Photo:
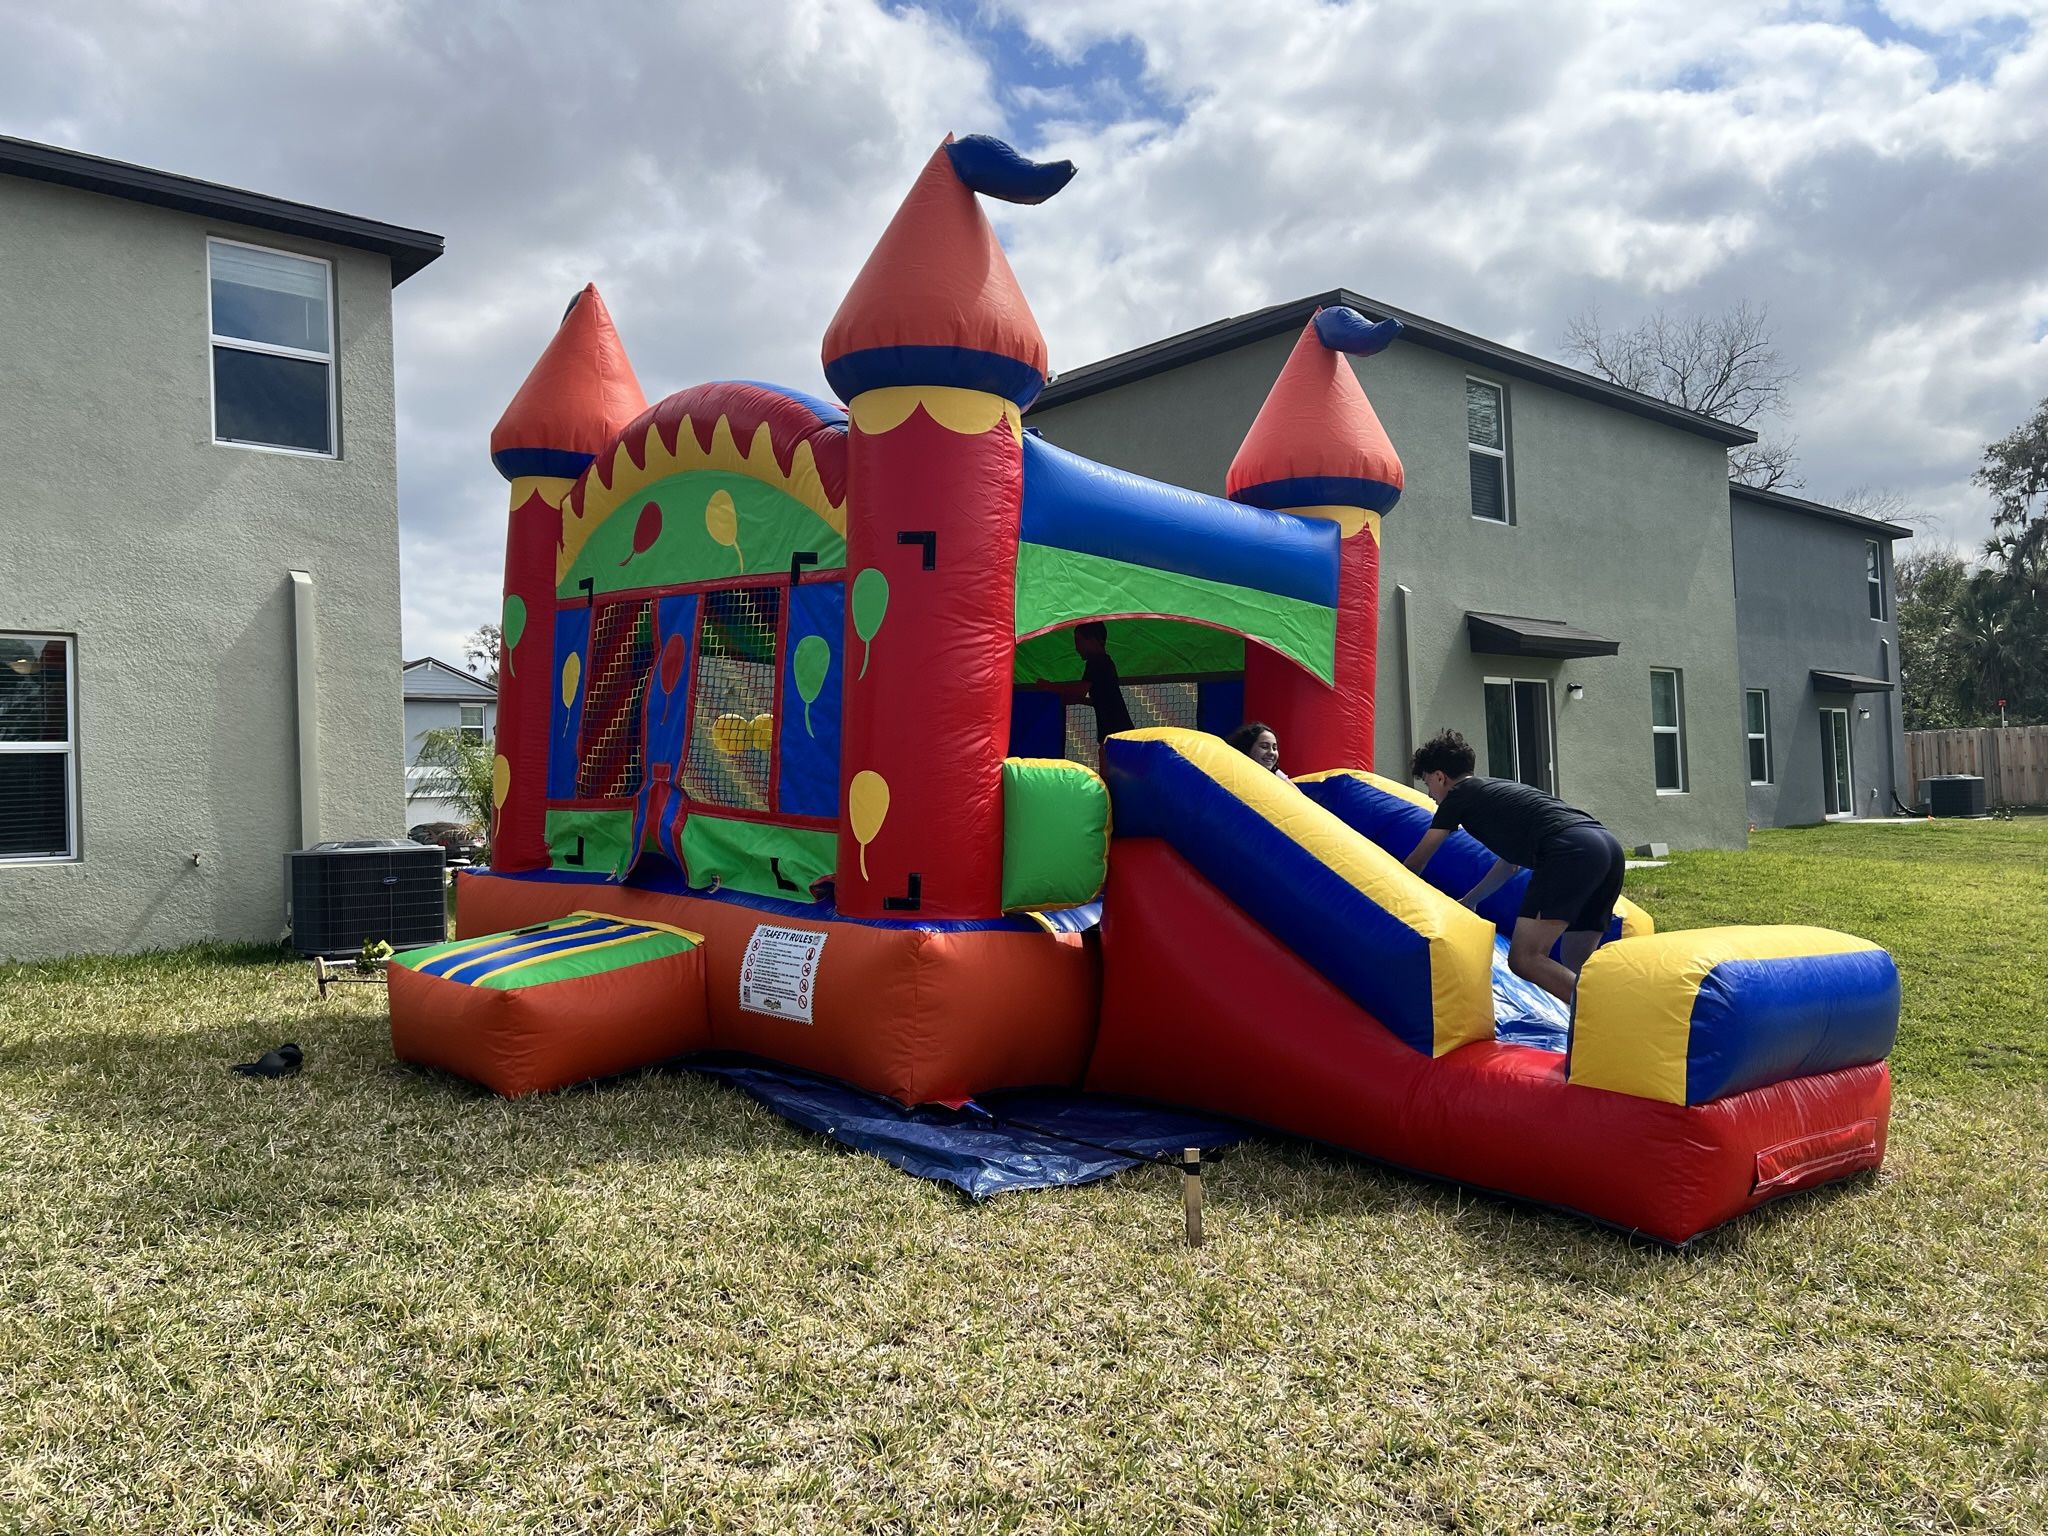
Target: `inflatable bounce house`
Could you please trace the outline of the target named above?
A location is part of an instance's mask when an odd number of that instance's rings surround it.
[[[1350,361],[1386,347],[1400,328],[1344,310],[1319,313],[1296,345],[1216,497],[1150,481],[1063,452],[1022,425],[1047,373],[1047,348],[976,195],[1036,204],[1073,174],[972,137],[943,144],[925,167],[824,334],[823,376],[841,404],[761,382],[701,383],[648,407],[598,293],[586,287],[493,433],[493,462],[511,482],[492,869],[459,878],[457,940],[397,961],[392,998],[399,1053],[525,1092],[710,1047],[762,1057],[916,1104],[1022,1085],[1075,1085],[1225,1114],[1677,1243],[1778,1195],[1875,1167],[1883,1156],[1899,992],[1891,957],[1870,943],[1804,927],[1661,933],[1632,905],[1584,973],[1574,1014],[1505,971],[1519,879],[1474,913],[1458,903],[1491,858],[1459,833],[1419,879],[1401,865],[1430,819],[1425,796],[1371,772],[1379,542],[1403,472]],[[1100,621],[1125,677],[1178,685],[1194,718],[1131,732],[1066,750],[1076,625]],[[1273,724],[1305,777],[1282,781],[1218,739],[1247,716]]]

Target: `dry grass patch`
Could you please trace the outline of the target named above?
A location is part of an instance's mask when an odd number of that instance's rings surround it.
[[[1177,1187],[1149,1169],[1085,1189],[1005,1198],[980,1207],[792,1131],[743,1096],[688,1075],[659,1075],[510,1105],[391,1062],[379,994],[364,987],[315,1003],[303,970],[268,957],[197,954],[0,971],[0,1531],[795,1532],[1923,1531],[2048,1530],[2048,1090],[2038,1069],[2039,978],[1997,983],[2033,1019],[1979,1018],[1974,968],[1932,975],[1908,942],[1909,1052],[1884,1174],[1744,1220],[1678,1257],[1290,1143],[1252,1143],[1211,1178],[1210,1247],[1178,1247]],[[1833,860],[1847,892],[1918,871],[1862,873],[1824,834],[1764,838],[1749,860],[1691,855],[1654,874],[1660,913],[1765,906]],[[306,1044],[308,1073],[277,1085],[231,1078],[224,1065],[286,1037]],[[2038,847],[2002,856],[1982,882],[2011,893],[2040,876]],[[1884,911],[1936,912],[1944,899],[1898,891]]]

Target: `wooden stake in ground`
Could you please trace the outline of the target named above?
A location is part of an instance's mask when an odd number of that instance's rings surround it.
[[[1180,1165],[1183,1176],[1183,1194],[1187,1244],[1191,1247],[1203,1246],[1203,1193],[1201,1151],[1197,1146],[1184,1149]]]

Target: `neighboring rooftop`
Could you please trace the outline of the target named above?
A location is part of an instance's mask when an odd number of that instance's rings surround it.
[[[481,678],[432,656],[404,661],[402,669],[404,697],[408,699],[455,699],[486,701],[497,698],[497,689]]]
[[[1568,367],[1489,341],[1341,288],[1216,322],[1055,376],[1036,401],[1035,410],[1057,406],[1279,334],[1301,329],[1319,308],[1350,307],[1375,320],[1394,318],[1404,326],[1403,341],[1440,351],[1485,368],[1526,379],[1703,436],[1728,446],[1748,445],[1758,438],[1753,431],[1684,409]]]
[[[1911,538],[1914,531],[1906,527],[1839,508],[1768,490],[1730,482],[1731,497],[1748,500],[1764,506],[1838,522],[1892,539]]]
[[[378,253],[390,258],[394,287],[444,253],[443,236],[22,139],[0,136],[0,173],[44,181],[211,218]]]

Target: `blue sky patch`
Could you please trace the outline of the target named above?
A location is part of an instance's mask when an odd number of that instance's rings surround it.
[[[932,0],[901,9],[920,9],[947,22],[987,62],[995,78],[1012,137],[1021,145],[1036,145],[1049,124],[1072,121],[1090,129],[1133,119],[1157,119],[1178,127],[1185,110],[1146,79],[1144,47],[1129,33],[1096,43],[1076,58],[1064,59],[1037,42],[1012,20],[970,0]]]

